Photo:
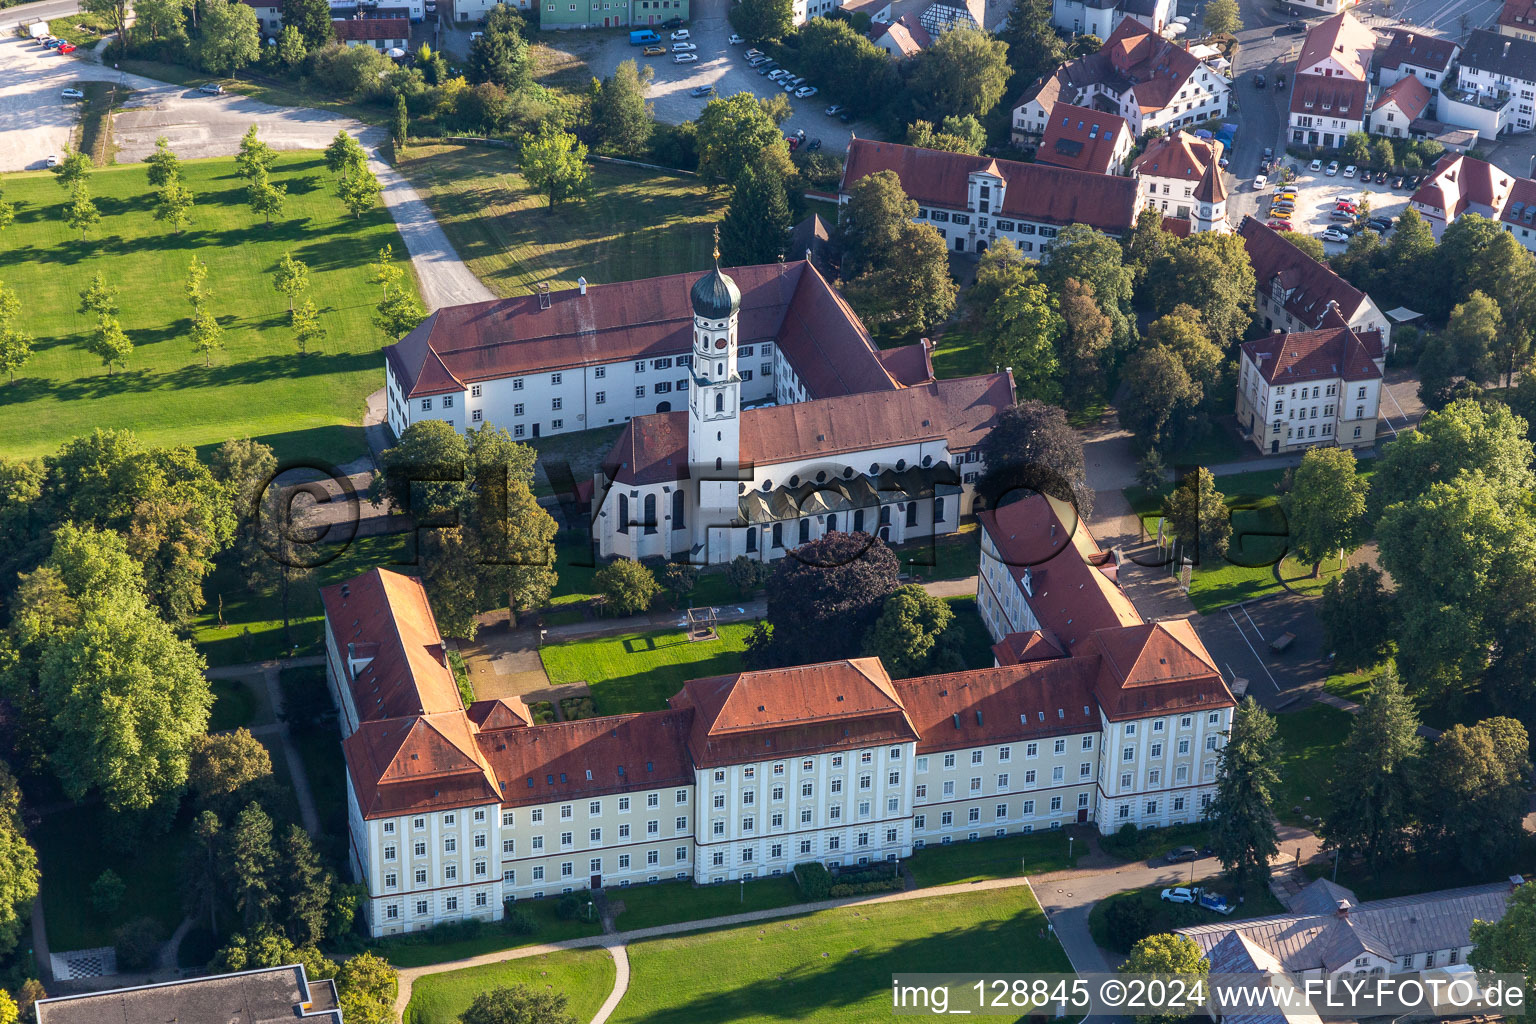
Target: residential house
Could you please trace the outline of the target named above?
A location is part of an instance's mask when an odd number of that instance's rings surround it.
[[[283,26],[282,6],[272,0],[241,0],[252,9],[256,16],[258,28],[263,37],[274,38],[280,34]]]
[[[1375,443],[1385,359],[1381,331],[1354,331],[1331,306],[1320,330],[1272,334],[1241,345],[1236,408],[1239,426],[1261,453],[1291,452],[1315,446],[1370,447]]]
[[[1282,973],[1297,983],[1355,980],[1361,975],[1390,975],[1409,972],[1440,971],[1444,980],[1460,974],[1472,949],[1471,928],[1476,921],[1497,922],[1504,916],[1511,893],[1525,882],[1519,875],[1507,881],[1363,902],[1350,890],[1320,877],[1301,890],[1285,914],[1234,921],[1221,921],[1175,929],[1199,945],[1213,974]]]
[[[1312,259],[1263,223],[1246,216],[1238,228],[1255,274],[1257,312],[1266,330],[1289,333],[1313,331],[1325,327],[1330,308],[1335,309],[1347,324],[1357,332],[1380,331],[1383,350],[1391,352],[1390,322],[1376,303],[1336,274],[1325,264]]]
[[[1342,77],[1364,82],[1372,61],[1376,44],[1376,35],[1354,16],[1346,11],[1328,18],[1309,29],[1297,60],[1295,75],[1329,78]]]
[[[1054,26],[1066,32],[1096,36],[1106,40],[1126,17],[1134,19],[1158,34],[1171,23],[1176,11],[1176,4],[1171,0],[1053,0],[1051,21]]]
[[[1457,56],[1460,52],[1460,46],[1452,40],[1429,35],[1420,30],[1396,29],[1390,33],[1387,45],[1374,59],[1372,66],[1377,76],[1376,83],[1381,88],[1389,87],[1405,76],[1415,76],[1433,92],[1447,81]]]
[[[1126,177],[933,150],[856,138],[851,141],[839,190],[842,202],[848,201],[853,185],[866,176],[888,169],[896,173],[906,194],[919,204],[917,223],[930,223],[956,252],[980,252],[999,238],[1008,237],[1024,252],[1041,258],[1061,228],[1074,223],[1086,224],[1117,237],[1131,231],[1143,201],[1133,180]]]
[[[254,1024],[289,1019],[311,1024],[344,1024],[334,980],[308,978],[303,963],[101,991],[44,998],[35,1003],[36,1024],[102,1024],[177,1021],[187,1024]]]
[[[868,15],[873,24],[887,23],[891,22],[892,6],[892,0],[846,0],[840,6],[842,11],[850,16],[862,13]]]
[[[1369,85],[1364,81],[1346,77],[1330,77],[1296,75],[1292,84],[1289,117],[1292,143],[1338,149],[1350,133],[1364,130]]]
[[[1132,17],[1121,21],[1097,53],[1065,62],[1057,69],[1035,81],[1013,105],[1012,138],[1018,144],[1032,144],[1044,135],[1053,108],[1060,102],[1122,115],[1133,137],[1139,138],[1152,126],[1167,131],[1227,116],[1231,85],[1230,78]]]
[[[690,16],[690,0],[544,0],[540,6],[540,0],[505,0],[520,10],[536,17],[541,27],[563,29],[652,26],[677,18],[688,20]],[[504,0],[445,0],[450,6],[449,19],[461,23],[483,20],[492,7]]]
[[[1438,242],[1447,226],[1462,216],[1473,213],[1498,221],[1526,248],[1536,251],[1536,181],[1515,176],[1490,163],[1461,155],[1446,155],[1441,158],[1428,180],[1411,197],[1410,204],[1429,225]]]
[[[905,14],[893,22],[873,23],[869,35],[875,45],[885,50],[895,59],[900,60],[915,56],[932,45],[932,38],[927,30],[917,23],[911,14]]]
[[[1036,162],[1101,174],[1123,174],[1134,142],[1124,119],[1116,115],[1068,104],[1056,104],[1036,155]]]
[[[938,0],[919,13],[918,22],[934,38],[954,28],[986,29],[987,0]]]
[[[328,686],[341,711],[352,872],[367,887],[366,920],[373,936],[419,931],[445,922],[501,918],[504,903],[583,889],[616,888],[675,879],[704,884],[786,874],[798,863],[861,864],[902,859],[921,847],[1093,822],[1102,830],[1195,821],[1214,792],[1215,768],[1235,701],[1189,622],[1145,624],[1117,585],[1086,527],[1039,495],[985,514],[984,599],[997,642],[995,667],[893,681],[877,658],[858,658],[688,680],[662,710],[535,726],[518,698],[460,703],[419,581],[380,569],[322,590]],[[1002,602],[1029,631],[1003,632]]]
[[[1358,5],[1361,0],[1309,0],[1293,0],[1287,10],[1298,13],[1315,14],[1325,13],[1330,15],[1340,13]]]
[[[1231,231],[1226,212],[1227,194],[1220,166],[1223,147],[1219,141],[1204,139],[1182,130],[1151,142],[1133,164],[1133,171],[1145,202],[1164,214],[1165,220],[1176,219],[1187,222],[1190,231]]]
[[[392,48],[407,49],[410,44],[410,23],[408,19],[386,18],[356,18],[332,21],[334,37],[344,46],[370,46],[382,52]]]
[[[1491,139],[1503,133],[1530,131],[1536,123],[1536,40],[1497,33],[1487,29],[1475,29],[1468,36],[1459,56],[1455,89],[1446,89],[1438,104],[1440,121],[1475,129],[1483,136]]]
[[[1432,93],[1420,79],[1413,75],[1405,75],[1379,93],[1373,105],[1370,117],[1370,131],[1375,134],[1398,138],[1408,137],[1413,123],[1431,113]]]
[[[1498,33],[1502,35],[1536,41],[1536,3],[1531,0],[1505,0],[1497,21]]]

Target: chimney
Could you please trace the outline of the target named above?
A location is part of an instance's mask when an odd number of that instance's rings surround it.
[[[578,277],[578,290],[580,295],[585,296],[587,292],[587,281],[584,276]]]
[[[1351,906],[1350,902],[1346,899],[1341,899],[1336,903],[1338,916],[1341,919],[1348,919]]]

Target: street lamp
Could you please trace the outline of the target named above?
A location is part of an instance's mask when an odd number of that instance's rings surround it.
[[[1075,836],[1069,835],[1069,868],[1072,864],[1072,854],[1073,844],[1075,840]]]
[[[744,904],[744,897],[745,877],[740,880],[740,902]]]

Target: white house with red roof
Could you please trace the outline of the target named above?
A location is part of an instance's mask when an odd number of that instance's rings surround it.
[[[1133,136],[1139,138],[1152,127],[1167,131],[1227,116],[1232,81],[1222,73],[1133,17],[1121,20],[1098,52],[1066,62],[1053,72],[1036,80],[1013,105],[1012,134],[1015,142],[1025,143],[1041,138],[1048,126],[1052,109],[1059,103],[1103,110],[1123,116]]]
[[[904,192],[920,205],[916,222],[931,224],[954,252],[982,252],[998,238],[1009,238],[1024,252],[1042,259],[1058,230],[1071,224],[1083,223],[1119,238],[1133,228],[1143,200],[1130,178],[1053,166],[961,154],[856,138],[850,144],[838,195],[846,203],[855,184],[868,175],[888,170],[898,175]]]
[[[873,23],[870,32],[870,37],[874,44],[887,52],[897,61],[915,56],[932,45],[933,40],[928,31],[916,22],[912,15],[906,13],[893,22]]]
[[[367,888],[366,917],[373,936],[417,932],[445,922],[499,919],[513,900],[674,880],[707,884],[786,874],[797,864],[857,865],[903,858],[923,847],[1093,822],[1100,830],[1195,821],[1213,793],[1215,766],[1235,702],[1219,670],[1188,622],[1145,623],[1114,581],[1114,564],[1070,513],[1037,496],[985,514],[979,597],[997,642],[993,667],[893,681],[878,658],[859,658],[689,680],[664,708],[540,725],[517,697],[461,703],[420,583],[381,568],[323,590],[328,683],[342,713],[352,870]]]
[[[1261,453],[1275,453],[1300,450],[1314,446],[1369,447],[1375,444],[1385,357],[1381,331],[1356,331],[1331,307],[1323,327],[1312,331],[1273,334],[1242,344],[1236,405],[1239,426]]]
[[[1505,0],[1497,21],[1497,32],[1502,35],[1536,41],[1536,3],[1531,0]]]
[[[1448,80],[1461,47],[1454,40],[1430,35],[1419,29],[1395,29],[1390,32],[1387,46],[1374,58],[1372,66],[1377,75],[1377,85],[1382,88],[1389,87],[1404,77],[1414,76],[1432,90],[1436,90]]]
[[[1410,204],[1429,225],[1438,242],[1447,226],[1463,216],[1474,213],[1497,221],[1526,248],[1536,251],[1536,181],[1516,176],[1490,163],[1461,155],[1445,155],[1437,164],[1431,176],[1411,197]]]
[[[1036,162],[1101,174],[1123,174],[1128,172],[1127,161],[1135,144],[1124,117],[1059,102],[1053,110],[1043,137],[1036,153]]]
[[[1322,328],[1333,309],[1357,332],[1380,332],[1383,348],[1390,352],[1391,322],[1369,295],[1355,288],[1323,263],[1313,259],[1263,223],[1246,216],[1238,228],[1255,275],[1257,312],[1267,331],[1304,332]]]
[[[410,44],[410,20],[405,18],[365,18],[359,17],[345,20],[334,20],[332,24],[335,37],[344,46],[370,46],[382,52],[393,48],[406,49]]]
[[[1292,80],[1288,123],[1292,143],[1329,148],[1339,148],[1350,133],[1364,130],[1369,92],[1368,75],[1376,41],[1375,34],[1348,11],[1341,11],[1309,29],[1301,50]]]
[[[1369,126],[1370,133],[1403,139],[1409,136],[1412,123],[1416,120],[1431,114],[1432,95],[1428,87],[1415,75],[1405,75],[1379,93],[1372,107]]]
[[[1209,231],[1227,232],[1231,230],[1227,216],[1227,193],[1220,166],[1223,147],[1219,141],[1204,139],[1181,130],[1150,143],[1132,164],[1145,204],[1161,211],[1165,217],[1186,221],[1191,232]]]

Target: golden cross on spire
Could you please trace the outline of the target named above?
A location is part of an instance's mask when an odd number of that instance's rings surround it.
[[[719,242],[719,227],[717,223],[713,228],[714,244],[713,255],[717,264],[720,257]]]

